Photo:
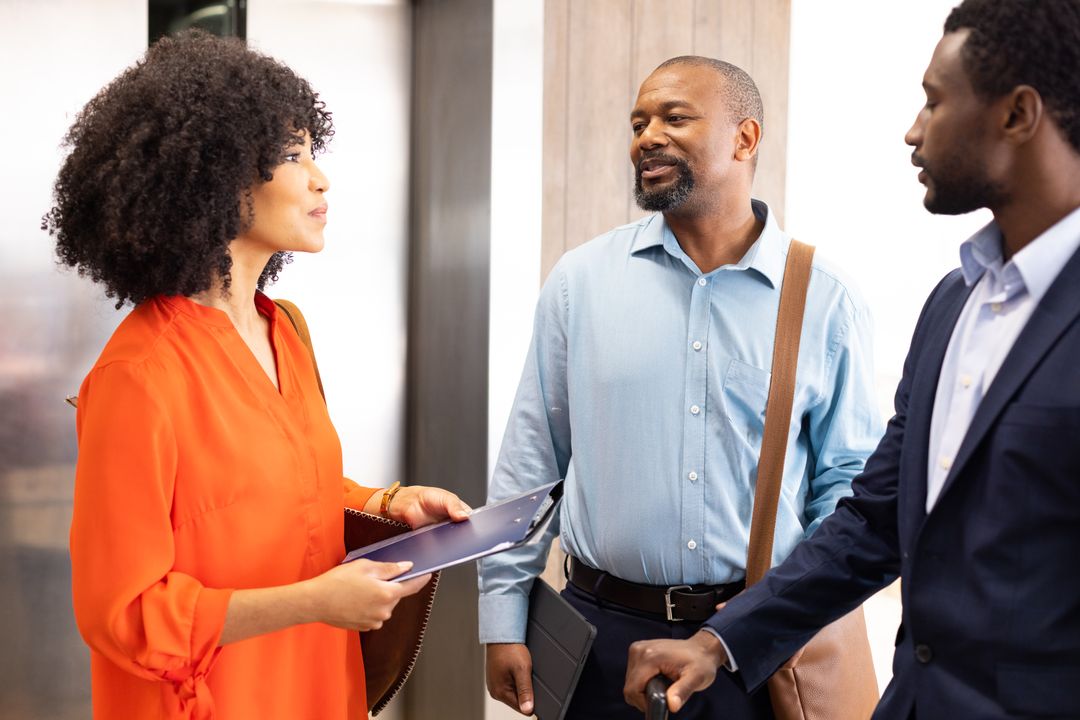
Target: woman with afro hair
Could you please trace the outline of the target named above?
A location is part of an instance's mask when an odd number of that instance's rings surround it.
[[[246,48],[242,42],[193,32],[161,40],[86,105],[65,139],[70,151],[55,183],[55,204],[44,219],[61,261],[101,284],[118,307],[133,304],[80,389],[77,420],[79,447],[71,538],[73,598],[77,624],[90,649],[95,718],[358,718],[367,713],[359,631],[380,627],[401,597],[418,591],[430,576],[390,583],[407,566],[357,561],[343,565],[343,505],[390,516],[414,526],[467,517],[468,509],[454,494],[436,488],[404,487],[398,493],[360,487],[343,477],[341,447],[321,397],[312,361],[294,328],[261,291],[293,253],[322,249],[328,182],[313,160],[332,135],[331,117],[309,85],[281,63]]]

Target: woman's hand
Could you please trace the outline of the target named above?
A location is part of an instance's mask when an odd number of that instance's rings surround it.
[[[457,522],[467,519],[472,509],[453,493],[440,488],[424,486],[401,486],[390,500],[388,511],[390,518],[405,523],[413,528],[420,527],[448,519]],[[376,493],[367,504],[371,509],[367,511],[378,515],[384,493]]]
[[[400,599],[418,592],[432,577],[428,574],[398,583],[389,581],[412,568],[412,562],[380,563],[361,559],[335,567],[311,580],[275,587],[237,590],[231,594],[219,643],[224,645],[301,624],[320,622],[344,629],[365,631],[379,628],[388,619]]]
[[[428,574],[400,582],[390,580],[412,568],[412,562],[384,563],[360,559],[340,565],[307,582],[314,620],[344,629],[366,631],[380,628],[390,617],[397,604],[402,598],[419,592],[432,577]]]

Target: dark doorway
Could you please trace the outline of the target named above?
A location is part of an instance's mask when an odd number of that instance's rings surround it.
[[[246,0],[149,0],[149,44],[153,44],[159,37],[176,33],[188,28],[197,27],[218,36],[246,38]]]

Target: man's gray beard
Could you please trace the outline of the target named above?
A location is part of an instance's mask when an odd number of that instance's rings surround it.
[[[634,191],[636,204],[642,209],[651,212],[665,212],[676,209],[680,206],[690,197],[695,185],[693,175],[685,161],[680,159],[674,163],[680,173],[675,182],[665,187],[651,191],[644,190],[642,183],[641,171],[637,169]]]

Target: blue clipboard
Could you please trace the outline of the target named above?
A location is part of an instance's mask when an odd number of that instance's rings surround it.
[[[446,521],[407,532],[377,543],[360,548],[349,553],[342,562],[350,562],[361,558],[379,562],[412,561],[413,568],[393,580],[402,581],[539,540],[555,516],[563,486],[561,480],[474,510],[467,521],[457,522]]]

